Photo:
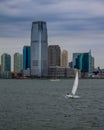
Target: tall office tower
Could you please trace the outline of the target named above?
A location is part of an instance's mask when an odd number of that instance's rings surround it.
[[[93,71],[94,62],[92,56],[91,55],[91,51],[84,53],[73,53],[73,68],[77,68],[81,70],[81,72],[89,72],[89,73]]]
[[[63,50],[61,56],[61,66],[63,67],[67,67],[68,65],[68,51],[67,50]]]
[[[30,68],[30,46],[24,46],[23,49],[23,70],[31,69]]]
[[[15,53],[14,56],[14,72],[17,73],[21,73],[23,69],[23,55],[19,53]]]
[[[1,60],[1,71],[3,72],[7,71],[11,71],[11,56],[9,54],[5,53],[3,55],[2,53]]]
[[[38,76],[36,77],[48,76],[48,49],[47,34],[47,29],[46,22],[40,21],[36,21],[38,22],[34,22],[32,23],[31,36],[31,76]]]
[[[30,49],[31,51],[30,46],[24,46],[23,49],[23,75],[26,76],[30,76]]]
[[[59,45],[49,45],[48,50],[48,66],[60,66],[61,64],[61,50]]]

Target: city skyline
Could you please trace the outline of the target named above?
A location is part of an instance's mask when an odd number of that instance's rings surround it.
[[[47,22],[48,36],[48,45],[53,44],[53,45],[57,45],[57,44],[63,49],[68,49],[69,63],[72,59],[72,53],[77,52],[86,52],[91,49],[92,53],[92,54],[95,58],[95,67],[99,66],[104,69],[103,55],[104,39],[104,27],[103,23],[104,19],[104,13],[103,15],[104,10],[103,5],[104,7],[104,1],[100,0],[99,1],[95,0],[69,0],[71,1],[65,0],[55,0],[51,1],[45,0],[42,1],[38,0],[33,1],[31,0],[11,0],[9,1],[5,0],[1,0],[0,3],[0,16],[1,14],[0,27],[1,31],[0,32],[0,55],[1,55],[5,52],[10,54],[12,55],[16,52],[20,52],[21,54],[24,45],[30,45],[31,39],[31,23],[34,21],[42,20]]]

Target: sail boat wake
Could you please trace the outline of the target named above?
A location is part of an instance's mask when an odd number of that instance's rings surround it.
[[[76,74],[73,86],[71,94],[68,93],[66,96],[68,98],[79,98],[79,96],[75,95],[78,87],[78,80],[79,80],[78,76],[78,72],[77,70]]]

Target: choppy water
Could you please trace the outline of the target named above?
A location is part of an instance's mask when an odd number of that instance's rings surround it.
[[[73,85],[73,80],[62,80],[58,82],[54,82],[47,80],[0,80],[0,130],[104,130],[104,80],[92,80],[88,79],[90,80],[80,80],[77,94],[80,95],[80,99],[66,99],[65,96],[68,91],[71,91],[72,83]]]

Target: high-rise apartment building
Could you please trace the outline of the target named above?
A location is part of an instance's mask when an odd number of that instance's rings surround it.
[[[15,53],[14,56],[14,72],[17,73],[21,73],[23,69],[23,55],[19,53]]]
[[[38,76],[36,77],[48,76],[48,49],[47,34],[47,29],[46,22],[42,21],[37,21],[32,23],[31,36],[31,76]]]
[[[68,51],[67,50],[63,50],[61,56],[61,66],[63,67],[67,67],[68,65]]]
[[[61,66],[61,50],[59,45],[49,45],[48,48],[48,66]]]
[[[7,71],[11,71],[11,56],[9,54],[5,53],[3,55],[2,53],[1,60],[1,71],[3,72]]]

